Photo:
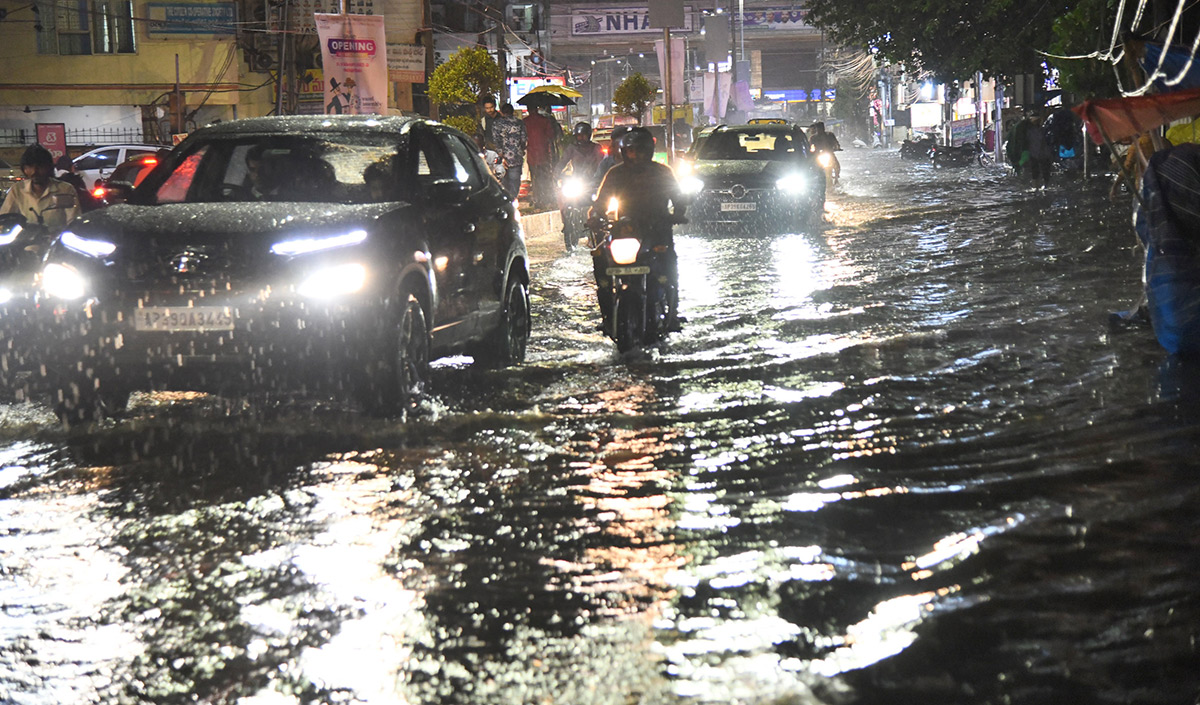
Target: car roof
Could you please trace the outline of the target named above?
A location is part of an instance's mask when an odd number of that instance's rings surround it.
[[[272,116],[240,119],[211,124],[191,133],[189,140],[193,136],[232,135],[290,134],[346,130],[385,133],[406,131],[412,124],[430,122],[421,118],[401,116],[361,115],[303,115],[299,116]]]

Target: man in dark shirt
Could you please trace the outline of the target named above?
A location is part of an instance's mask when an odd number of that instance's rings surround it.
[[[610,201],[615,200],[618,217],[630,217],[637,223],[643,249],[660,245],[666,245],[665,268],[672,294],[671,310],[677,310],[678,270],[672,228],[675,223],[682,222],[685,208],[681,201],[679,187],[671,168],[653,161],[655,139],[647,129],[638,126],[621,137],[620,150],[623,161],[609,169],[603,179],[589,214],[589,221],[595,222],[610,209]],[[602,315],[607,316],[611,308],[611,283],[606,273],[606,256],[601,247],[593,256],[594,275],[597,283],[597,295]]]

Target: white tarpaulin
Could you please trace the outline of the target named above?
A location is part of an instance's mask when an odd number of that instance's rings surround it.
[[[387,110],[388,72],[383,15],[331,14],[314,14],[321,47],[326,99],[325,114],[385,114]]]
[[[731,91],[732,75],[728,72],[710,72],[704,73],[704,115],[716,118],[724,118],[726,114]]]
[[[683,37],[671,37],[671,103],[675,105],[687,102],[686,93],[684,89],[685,45]],[[665,56],[663,49],[663,40],[656,40],[655,45],[660,75],[664,77],[667,73],[664,66]]]

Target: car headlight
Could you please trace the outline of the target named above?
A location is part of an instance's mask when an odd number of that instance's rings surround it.
[[[641,244],[639,239],[635,238],[618,238],[611,241],[610,246],[610,250],[614,263],[624,265],[633,264],[636,260]]]
[[[9,302],[14,298],[14,294],[12,290],[4,286],[0,286],[0,304],[5,304]]]
[[[62,264],[51,263],[46,265],[42,272],[42,285],[45,292],[52,297],[65,300],[76,300],[82,298],[86,292],[86,281],[80,273],[73,268]]]
[[[318,299],[328,299],[355,293],[363,289],[367,278],[366,266],[356,263],[327,266],[309,274],[297,287],[297,292],[306,297]]]
[[[359,229],[346,233],[329,236],[290,239],[273,244],[270,249],[273,254],[284,256],[294,256],[360,244],[367,239],[367,231]]]
[[[798,194],[804,192],[807,188],[807,182],[803,175],[798,173],[790,173],[781,178],[776,181],[776,185],[777,189],[788,194]]]
[[[106,257],[115,251],[117,245],[108,241],[81,237],[71,231],[64,231],[60,238],[61,243],[70,250],[95,258]]]
[[[679,185],[682,193],[688,195],[694,195],[700,193],[704,187],[704,182],[699,178],[691,175],[687,175],[679,179]]]
[[[564,198],[569,199],[574,199],[580,197],[585,191],[585,185],[582,179],[575,177],[565,179],[561,187],[561,192]]]

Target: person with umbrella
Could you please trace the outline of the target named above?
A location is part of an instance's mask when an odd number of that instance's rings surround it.
[[[555,120],[541,112],[541,107],[533,105],[523,121],[528,138],[526,158],[530,169],[533,206],[537,209],[547,209],[553,207],[555,199],[555,182],[554,167],[558,159],[558,148],[561,135],[561,130]]]

